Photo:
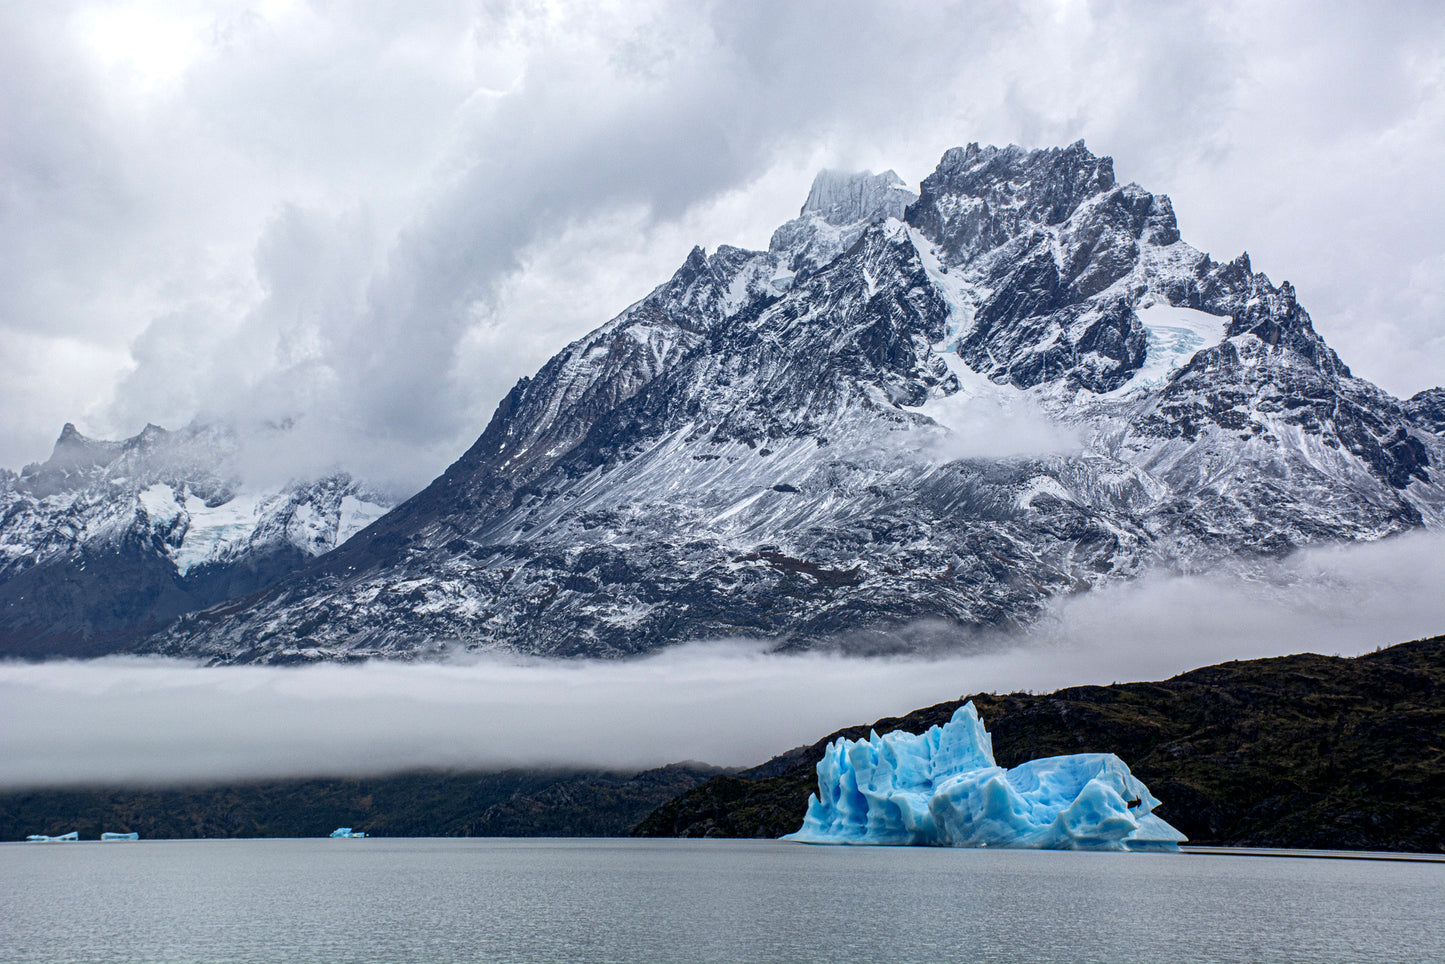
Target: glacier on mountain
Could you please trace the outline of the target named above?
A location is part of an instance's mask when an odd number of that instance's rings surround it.
[[[1170,376],[1181,369],[1200,350],[1218,345],[1225,337],[1230,319],[1224,318],[1195,309],[1164,304],[1153,304],[1136,309],[1136,313],[1146,332],[1146,349],[1143,363],[1126,382],[1101,397],[1117,397],[1133,392],[1155,388],[1166,382]]]
[[[1117,756],[1109,753],[1088,753],[1037,759],[1006,770],[995,765],[991,739],[971,702],[957,709],[949,722],[918,735],[900,731],[856,741],[840,738],[828,746],[817,766],[819,790],[810,797],[803,827],[782,839],[819,844],[852,844],[1130,851],[1175,851],[1186,837],[1152,812],[1160,803]]]

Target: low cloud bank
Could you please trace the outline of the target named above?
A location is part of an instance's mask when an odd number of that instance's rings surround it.
[[[0,787],[67,784],[188,782],[288,776],[374,774],[427,767],[492,768],[551,765],[639,768],[687,759],[746,766],[837,729],[979,691],[1047,691],[1067,685],[1158,679],[1214,662],[1308,651],[1349,656],[1445,630],[1445,537],[1430,533],[1370,545],[1309,551],[1248,576],[1150,577],[1065,600],[1025,633],[972,636],[965,653],[923,658],[866,659],[830,653],[770,655],[760,643],[741,641],[686,645],[643,660],[562,662],[493,658],[437,663],[205,668],[184,662],[121,658],[82,662],[0,663]]]

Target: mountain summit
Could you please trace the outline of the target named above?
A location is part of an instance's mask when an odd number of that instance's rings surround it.
[[[234,464],[240,439],[230,427],[197,423],[172,432],[150,423],[132,438],[115,441],[88,438],[66,422],[48,460],[25,467],[18,475],[0,469],[0,655],[91,655],[133,649],[136,639],[163,627],[177,615],[261,590],[345,540],[396,503],[340,472],[266,487],[244,484]]]
[[[826,170],[816,176],[808,196],[800,212],[800,217],[815,215],[831,225],[843,225],[881,220],[888,217],[902,218],[907,206],[918,199],[918,195],[910,190],[896,173],[890,170],[878,175],[867,172],[857,173]]]
[[[1051,599],[1160,566],[1186,570],[1249,565],[1319,541],[1373,539],[1445,522],[1444,451],[1434,395],[1404,403],[1352,374],[1314,330],[1292,287],[1255,272],[1247,255],[1220,263],[1183,242],[1169,198],[1116,180],[1112,161],[1079,144],[1050,150],[969,146],[948,151],[914,196],[895,175],[821,173],[798,217],[777,229],[767,251],[694,249],[672,277],[609,323],[567,347],[509,393],[476,443],[433,484],[291,579],[248,602],[186,616],[146,648],[228,662],[418,655],[451,645],[557,656],[625,656],[692,639],[747,635],[798,648],[841,637],[863,646],[893,640],[899,632],[1027,622]]]

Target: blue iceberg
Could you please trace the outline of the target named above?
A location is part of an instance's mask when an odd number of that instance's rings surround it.
[[[840,739],[829,745],[817,767],[820,791],[812,796],[802,828],[782,839],[811,843],[1128,851],[1178,851],[1178,844],[1188,838],[1151,812],[1160,803],[1115,754],[1097,753],[1041,758],[1007,770],[995,764],[991,741],[971,701],[958,709],[947,724],[919,734],[895,732],[856,741]]]
[[[364,838],[368,835],[364,832],[356,831],[349,827],[340,827],[330,833],[331,838],[343,839]]]
[[[103,841],[136,841],[140,838],[138,832],[130,832],[126,833],[114,832],[102,832],[100,839]]]

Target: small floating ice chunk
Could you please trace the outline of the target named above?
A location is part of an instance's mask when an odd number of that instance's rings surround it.
[[[1185,836],[1151,812],[1160,803],[1117,756],[1105,752],[1038,759],[1007,770],[996,765],[989,736],[971,702],[958,709],[947,725],[933,727],[921,735],[897,732],[858,741],[839,739],[828,747],[818,765],[819,791],[811,797],[803,827],[784,838],[809,843],[824,843],[1130,851],[1147,850],[1177,851]]]
[[[353,831],[351,827],[340,827],[330,833],[330,837],[339,839],[364,838],[368,835],[364,832]]]
[[[138,832],[123,833],[115,832],[103,832],[100,839],[103,841],[134,841],[139,839]]]
[[[30,835],[26,838],[28,842],[73,842],[79,840],[78,831],[72,831],[65,834],[53,836],[40,834]]]

